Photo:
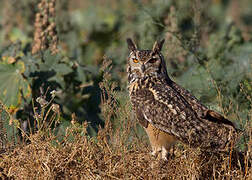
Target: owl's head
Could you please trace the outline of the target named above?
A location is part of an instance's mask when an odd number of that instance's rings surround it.
[[[160,41],[156,41],[153,46],[152,50],[139,50],[134,42],[129,38],[128,37],[127,41],[130,52],[127,64],[128,64],[127,73],[128,71],[128,81],[131,83],[135,81],[136,79],[140,79],[152,76],[162,76],[168,78],[165,62],[162,54],[161,53],[162,47],[164,43],[164,40]]]

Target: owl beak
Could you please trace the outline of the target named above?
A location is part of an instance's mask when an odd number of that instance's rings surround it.
[[[141,68],[142,74],[145,70],[145,65],[143,64],[142,63]]]

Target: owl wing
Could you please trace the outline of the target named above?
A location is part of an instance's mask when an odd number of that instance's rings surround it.
[[[190,133],[188,130],[195,130],[196,132],[201,131],[205,133],[205,129],[207,129],[206,124],[200,119],[196,117],[196,114],[191,108],[179,95],[179,94],[170,87],[164,88],[162,84],[156,85],[151,88],[144,88],[137,91],[131,94],[131,100],[137,116],[137,118],[141,124],[145,127],[150,123],[155,127],[163,131],[176,137],[185,143],[189,143]]]
[[[155,127],[165,132],[174,136],[178,139],[185,143],[189,144],[194,147],[201,146],[205,148],[224,148],[226,144],[230,139],[229,133],[230,127],[223,126],[223,123],[216,123],[208,118],[201,118],[197,116],[197,112],[194,111],[191,106],[186,100],[186,99],[176,92],[172,87],[161,84],[158,84],[154,86],[147,89],[140,90],[133,95],[132,101],[135,107],[136,107],[137,117],[142,119],[139,121],[150,123]],[[219,119],[219,114],[212,111],[208,111],[206,117],[210,116],[216,119]],[[210,143],[209,138],[211,141]]]
[[[191,107],[197,114],[198,117],[212,121],[218,123],[223,123],[234,127],[235,128],[236,128],[234,124],[232,122],[225,118],[220,114],[212,110],[210,110],[205,106],[194,96],[187,90],[182,87],[176,83],[172,81],[170,81],[170,85],[173,89],[175,91],[182,96]]]
[[[205,106],[194,96],[187,90],[182,87],[176,83],[174,81],[170,80],[169,84],[174,91],[175,91],[183,97],[191,107],[197,114],[199,117],[203,117],[205,113],[203,113],[209,109]]]

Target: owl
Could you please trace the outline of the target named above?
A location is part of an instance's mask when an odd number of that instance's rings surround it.
[[[230,147],[237,137],[237,130],[233,123],[218,113],[209,109],[205,106],[194,96],[188,91],[173,81],[168,75],[164,58],[161,52],[164,40],[155,42],[153,46],[152,50],[139,50],[131,39],[127,39],[128,48],[130,52],[127,62],[128,84],[129,95],[135,115],[138,121],[144,128],[149,138],[152,149],[152,154],[157,156],[157,153],[161,153],[161,158],[166,159],[170,148],[178,141],[186,144],[193,148],[199,147],[200,149],[208,151],[226,151]]]

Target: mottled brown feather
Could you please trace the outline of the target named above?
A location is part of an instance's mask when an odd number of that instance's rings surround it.
[[[137,50],[131,51],[128,61],[128,74],[129,86],[128,86],[131,102],[137,118],[140,123],[145,129],[148,135],[153,148],[171,147],[166,144],[173,144],[177,139],[193,147],[199,147],[206,150],[215,151],[219,151],[226,150],[230,143],[236,139],[237,135],[236,129],[233,123],[218,113],[201,104],[199,100],[188,91],[170,79],[167,72],[164,59],[160,51],[161,51],[164,41],[154,43],[153,50]],[[159,138],[154,138],[153,132],[161,132],[162,136]],[[132,41],[128,41],[130,51],[132,47],[137,47]],[[132,62],[132,59],[138,59],[139,63]],[[166,139],[161,142],[160,138],[161,138]]]

